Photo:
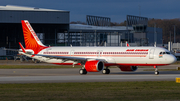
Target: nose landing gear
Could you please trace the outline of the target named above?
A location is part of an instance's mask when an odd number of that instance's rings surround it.
[[[159,75],[159,72],[157,66],[154,66],[155,70],[155,75]]]
[[[82,75],[88,74],[87,73],[87,72],[85,68],[85,65],[83,65],[82,69],[79,70],[79,74]]]

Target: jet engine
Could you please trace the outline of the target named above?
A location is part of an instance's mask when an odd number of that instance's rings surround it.
[[[118,67],[122,70],[120,71],[135,71],[139,68],[136,66],[120,66]]]
[[[98,72],[104,69],[104,63],[101,61],[97,60],[93,60],[91,61],[87,61],[85,64],[85,68],[87,72]]]

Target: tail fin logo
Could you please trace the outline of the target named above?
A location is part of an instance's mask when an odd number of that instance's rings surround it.
[[[39,39],[30,25],[29,22],[25,21],[26,24],[32,34],[36,40],[37,41],[39,41]]]

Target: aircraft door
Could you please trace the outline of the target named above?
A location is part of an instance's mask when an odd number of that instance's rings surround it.
[[[71,50],[70,55],[70,56],[74,56],[74,50]]]
[[[102,50],[98,50],[96,55],[98,56],[96,57],[101,57],[103,52]]]
[[[150,48],[149,55],[149,59],[154,59],[154,53],[155,49],[153,47],[151,50]]]

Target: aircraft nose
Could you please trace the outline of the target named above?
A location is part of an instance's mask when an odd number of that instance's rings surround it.
[[[177,59],[173,54],[171,58],[171,63],[173,63],[177,61]]]

